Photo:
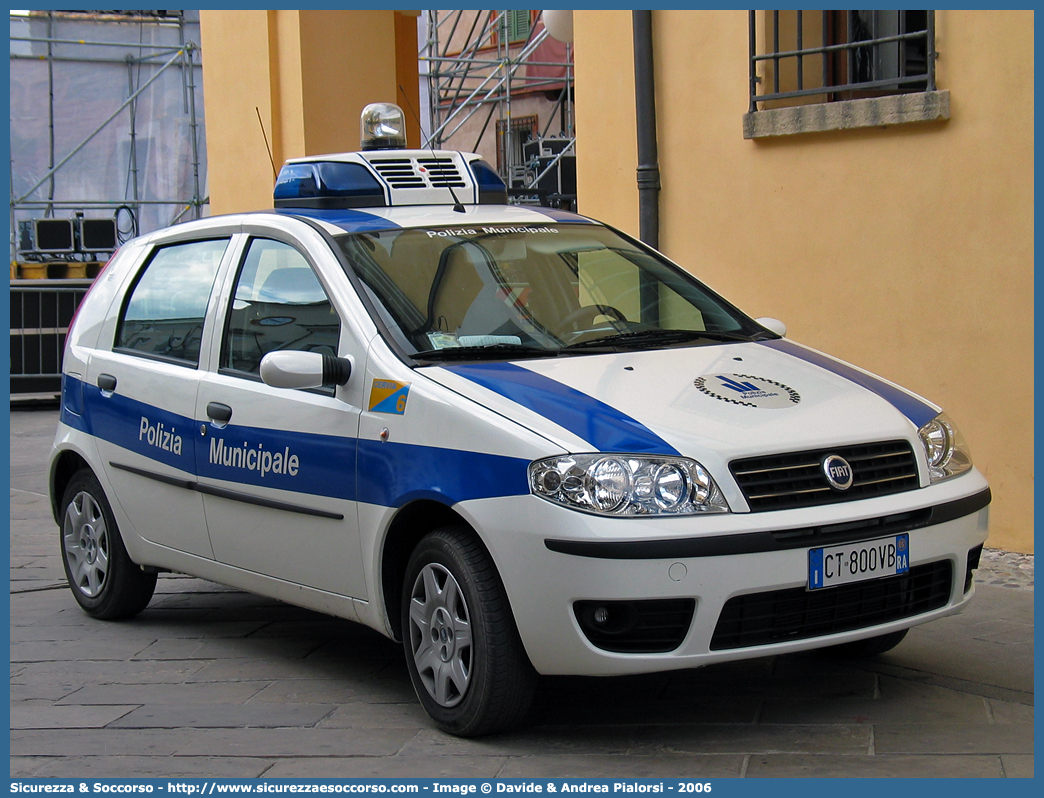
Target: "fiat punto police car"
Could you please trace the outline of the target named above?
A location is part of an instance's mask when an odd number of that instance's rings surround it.
[[[659,671],[821,647],[866,656],[890,649],[914,625],[956,612],[966,605],[987,528],[990,491],[954,425],[935,405],[885,380],[787,339],[779,321],[751,319],[654,250],[605,225],[558,209],[507,205],[504,182],[474,153],[405,150],[399,109],[378,105],[364,113],[364,151],[289,161],[278,176],[273,211],[208,218],[149,234],[124,245],[96,280],[67,335],[59,426],[50,467],[51,495],[71,591],[85,611],[104,620],[132,616],[149,604],[159,571],[183,572],[354,620],[401,641],[418,698],[437,725],[461,736],[488,733],[520,723],[533,700],[538,674],[609,675]]]

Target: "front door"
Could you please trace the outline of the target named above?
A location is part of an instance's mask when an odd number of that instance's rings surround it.
[[[197,468],[215,559],[236,567],[340,595],[365,598],[355,495],[356,452],[360,407],[350,399],[355,395],[353,381],[341,389],[294,390],[269,387],[259,377],[260,360],[271,350],[302,350],[334,355],[358,354],[308,259],[299,247],[273,239],[256,237],[249,240],[229,294],[217,364],[203,378],[196,405],[201,431],[196,451]]]

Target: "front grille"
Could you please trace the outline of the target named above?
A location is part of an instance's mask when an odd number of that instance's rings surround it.
[[[751,458],[730,462],[730,469],[753,512],[794,508],[849,501],[914,489],[919,486],[916,461],[909,443],[905,441],[892,441],[882,443],[826,448],[801,452]],[[838,455],[849,463],[853,472],[853,485],[844,491],[831,488],[822,470],[822,460],[831,455]]]
[[[711,650],[726,650],[805,639],[864,628],[919,615],[946,606],[952,587],[952,564],[948,559],[912,568],[907,574],[813,591],[795,588],[738,596],[727,601],[718,620],[710,646]]]
[[[463,188],[467,185],[462,178],[455,162],[450,158],[371,158],[367,161],[393,189],[434,188],[449,186]]]
[[[690,598],[622,601],[578,601],[574,603],[574,612],[581,628],[592,644],[603,650],[622,653],[662,653],[672,651],[681,645],[691,624],[695,608],[695,600]]]

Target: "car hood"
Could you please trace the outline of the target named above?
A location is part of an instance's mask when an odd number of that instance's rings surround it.
[[[422,369],[426,376],[535,431],[570,452],[624,452],[681,455],[697,459],[713,472],[742,457],[898,439],[914,440],[918,428],[939,413],[939,408],[887,381],[791,341],[783,340],[698,346],[510,362],[460,363]]]

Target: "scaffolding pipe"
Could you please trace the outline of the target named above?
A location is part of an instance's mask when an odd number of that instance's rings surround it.
[[[168,68],[177,62],[183,50],[179,50],[177,54],[169,60],[140,88],[126,100],[93,132],[67,155],[21,197],[15,202],[19,204],[28,199],[31,194],[53,176],[55,172],[71,159],[143,92]]]
[[[53,55],[50,60],[56,63],[81,63],[123,65],[127,64],[127,58],[100,58]],[[26,60],[38,62],[47,58],[46,56],[27,54],[9,53],[10,60]],[[153,60],[160,56],[151,55],[130,59],[135,63],[149,65],[161,64],[163,61]],[[171,48],[169,52],[177,52],[177,48]],[[125,46],[138,46],[135,44],[128,44]]]
[[[496,18],[486,25],[483,29],[482,33],[474,43],[472,50],[472,55],[465,60],[465,70],[460,80],[460,84],[456,90],[451,105],[455,104],[464,88],[464,82],[466,81],[471,68],[471,60],[482,44],[491,33],[495,24],[500,18],[501,14],[498,14]],[[467,38],[470,38],[478,22],[479,17],[476,14]],[[441,92],[437,92],[438,102],[436,108],[441,108]],[[442,128],[442,125],[439,129],[434,135],[438,135]],[[458,17],[464,12],[457,11]],[[450,79],[450,86],[452,89],[452,76]],[[447,39],[447,51],[448,53],[449,42]],[[463,56],[464,50],[461,51]]]
[[[130,97],[83,142],[58,163],[50,157],[47,172],[21,199],[15,196],[15,163],[12,149],[10,153],[10,244],[12,261],[16,260],[18,251],[17,228],[18,213],[43,210],[45,217],[54,215],[55,210],[114,210],[118,214],[122,207],[130,210],[133,223],[131,234],[138,234],[138,215],[133,208],[165,206],[181,207],[172,221],[178,221],[191,210],[198,219],[209,198],[200,198],[200,154],[199,147],[200,125],[196,115],[195,100],[194,55],[199,46],[185,40],[185,18],[165,19],[146,17],[120,18],[119,23],[137,23],[144,30],[145,25],[169,29],[176,24],[179,45],[136,42],[59,38],[54,37],[55,13],[47,14],[49,37],[12,36],[9,41],[47,45],[47,55],[9,52],[10,60],[47,60],[49,76],[53,75],[53,63],[83,63],[116,65],[128,68]],[[175,63],[182,74],[183,104],[190,120],[193,175],[193,196],[189,199],[142,199],[140,169],[137,144],[137,108],[139,98],[162,73]],[[128,177],[133,179],[133,186],[127,186],[120,200],[55,200],[53,196],[43,200],[30,200],[30,195],[46,182],[55,180],[56,174],[81,150],[129,105],[130,109],[130,166]],[[122,58],[100,53],[98,57],[66,54],[77,45],[93,48],[105,47],[116,50],[135,49]],[[145,85],[134,91],[134,67],[142,65],[158,69]],[[54,127],[54,113],[51,108],[48,123]],[[53,95],[53,78],[50,82],[49,94]],[[63,51],[55,53],[59,45]]]
[[[48,195],[48,199],[53,201],[55,192],[55,180],[54,175],[55,153],[54,106],[54,89],[53,62],[50,58],[52,54],[52,45],[49,40],[47,45],[48,57],[48,120],[49,142],[49,154],[48,167],[50,171],[50,179]],[[53,33],[54,16],[52,11],[48,11],[48,36]],[[49,208],[45,213],[45,217],[53,216],[53,209]]]
[[[199,167],[198,136],[198,128],[196,115],[195,100],[194,67],[192,54],[194,50],[192,43],[187,43],[183,49],[188,82],[191,146],[192,150],[194,215],[197,219],[201,217],[201,205],[199,201],[200,188]]]
[[[548,35],[545,29],[519,53],[516,60],[504,59],[502,68],[507,68],[507,74],[500,78],[493,88],[487,94],[485,99],[502,86],[506,80],[510,80],[526,58]],[[494,72],[485,78],[476,89],[472,92],[464,103],[456,108],[436,130],[429,139],[430,142],[435,136],[440,135],[446,127],[460,112],[482,89],[488,83],[498,74]],[[446,138],[450,138],[459,129],[459,125]]]
[[[130,128],[129,134],[130,140],[130,174],[132,190],[132,199],[136,204],[139,198],[139,191],[136,140],[136,113],[137,101],[135,100],[129,104]],[[127,63],[128,71],[128,91],[134,94],[134,65],[129,59]]]
[[[565,63],[555,60],[529,60],[549,34],[531,25],[525,43],[512,43],[506,26],[507,11],[474,12],[466,38],[457,36],[465,27],[464,11],[453,10],[448,12],[428,11],[422,45],[418,54],[422,76],[428,88],[427,95],[431,133],[426,135],[425,146],[440,145],[469,129],[468,137],[477,134],[472,150],[479,150],[489,131],[494,114],[498,114],[498,170],[509,180],[519,180],[518,166],[526,166],[525,187],[531,188],[576,151],[572,139],[573,121],[569,104],[572,94],[571,48],[567,46]],[[530,180],[535,171],[529,162],[515,163],[520,155],[512,146],[520,134],[512,128],[513,109],[523,96],[554,89],[555,95],[542,132],[532,131],[543,139],[556,124],[571,138],[568,146],[540,168],[540,174]],[[520,66],[564,68],[564,76],[519,77]],[[451,47],[460,51],[456,56],[449,53]]]
[[[9,41],[37,43],[93,46],[120,47],[131,46],[170,52],[180,49],[169,45],[158,45],[142,43],[134,44],[122,42],[60,39],[31,37],[18,37],[12,36]]]

